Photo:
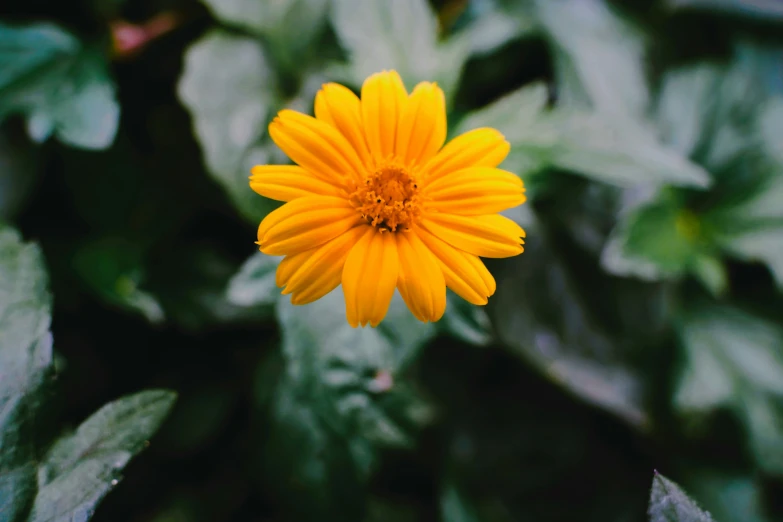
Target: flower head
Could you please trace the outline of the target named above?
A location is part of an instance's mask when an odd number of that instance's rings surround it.
[[[523,183],[516,175],[496,168],[509,153],[509,145],[498,131],[484,127],[460,135],[444,146],[447,130],[445,99],[442,91],[435,83],[421,82],[409,95],[396,71],[373,74],[363,83],[360,100],[352,91],[338,84],[325,84],[315,98],[315,117],[288,110],[281,111],[268,128],[273,141],[298,165],[294,166],[264,165],[253,167],[249,185],[260,195],[287,203],[263,219],[257,233],[261,252],[284,257],[277,270],[276,282],[296,305],[315,301],[342,284],[345,297],[347,318],[351,326],[377,325],[383,320],[396,287],[413,314],[422,321],[439,321],[446,308],[446,286],[471,303],[483,306],[494,292],[497,284],[479,257],[500,258],[522,254],[525,232],[516,223],[496,213],[525,202]]]

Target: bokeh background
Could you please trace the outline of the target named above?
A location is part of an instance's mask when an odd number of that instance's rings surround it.
[[[9,521],[184,522],[232,521],[505,522],[707,520],[674,485],[659,477],[648,512],[654,469],[675,481],[719,522],[783,521],[783,4],[776,0],[405,0],[5,0],[0,8],[0,399],[0,519]],[[484,125],[500,129],[513,147],[503,167],[523,177],[529,201],[506,214],[527,229],[526,253],[513,259],[487,261],[499,288],[485,309],[450,298],[447,314],[437,325],[417,323],[396,296],[387,319],[376,329],[352,330],[345,322],[340,290],[309,306],[295,307],[273,286],[277,259],[255,252],[255,228],[275,204],[248,189],[250,166],[288,161],[266,134],[266,125],[282,107],[311,113],[314,94],[328,80],[358,88],[369,73],[398,69],[409,89],[422,80],[436,80],[447,93],[450,136]]]

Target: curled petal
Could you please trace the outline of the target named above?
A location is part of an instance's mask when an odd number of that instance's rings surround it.
[[[509,172],[493,168],[480,167],[461,170],[427,183],[423,191],[429,200],[428,207],[443,213],[475,216],[493,214],[522,204],[525,200],[524,189],[522,181],[519,177]]]
[[[461,250],[478,256],[492,258],[501,258],[514,256],[523,253],[522,245],[525,234],[524,230],[511,220],[500,215],[470,216],[463,216],[441,213],[432,213],[422,220],[422,226],[433,234]]]

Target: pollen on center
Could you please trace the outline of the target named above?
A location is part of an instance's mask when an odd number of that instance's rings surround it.
[[[358,185],[349,199],[367,222],[383,231],[397,232],[408,229],[419,218],[421,211],[419,201],[419,188],[415,175],[403,166],[396,162],[389,162],[366,176],[363,185]]]

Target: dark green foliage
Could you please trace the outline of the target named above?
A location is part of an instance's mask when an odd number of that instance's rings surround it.
[[[0,396],[0,521],[185,522],[231,521],[448,522],[775,522],[783,519],[783,64],[782,10],[776,0],[172,0],[60,2],[33,0],[5,5],[0,18]],[[259,197],[247,185],[252,165],[288,163],[266,130],[277,111],[287,108],[312,114],[314,96],[324,82],[339,81],[358,92],[366,75],[393,67],[411,90],[420,81],[437,81],[446,94],[450,137],[481,126],[500,129],[512,147],[502,167],[524,179],[528,202],[504,213],[528,232],[523,256],[486,262],[498,285],[487,307],[475,307],[449,292],[447,313],[436,325],[416,321],[397,295],[379,328],[349,328],[341,289],[307,306],[293,307],[274,282],[280,258],[260,254],[254,244],[258,222],[281,203]]]

